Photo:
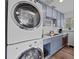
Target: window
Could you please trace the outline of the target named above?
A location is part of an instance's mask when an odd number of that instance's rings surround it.
[[[71,18],[67,18],[65,22],[65,28],[69,29],[73,29],[74,27],[74,18],[73,17]]]

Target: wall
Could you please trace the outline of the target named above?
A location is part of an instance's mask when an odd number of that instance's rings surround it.
[[[65,14],[64,27],[65,28],[71,27],[73,30],[74,26],[74,11],[69,11],[71,12],[65,13]]]
[[[64,13],[65,17],[65,18],[74,17],[74,11],[69,11],[71,12]]]

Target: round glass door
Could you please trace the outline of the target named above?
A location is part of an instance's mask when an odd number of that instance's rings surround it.
[[[40,51],[40,50],[36,48],[31,48],[33,49],[28,50],[21,54],[21,56],[17,59],[42,59],[42,51]]]
[[[38,9],[37,11],[37,7],[36,9],[33,5],[25,3],[21,3],[15,7],[14,12],[14,17],[16,21],[16,22],[19,26],[19,27],[24,29],[28,29],[36,27],[40,24],[40,15]]]

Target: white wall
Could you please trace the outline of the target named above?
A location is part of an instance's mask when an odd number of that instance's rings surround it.
[[[65,20],[67,18],[74,17],[74,11],[69,11],[71,12],[64,13],[65,17]]]

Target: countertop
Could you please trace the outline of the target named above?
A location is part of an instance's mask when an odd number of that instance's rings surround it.
[[[64,36],[68,34],[69,33],[62,33],[60,34],[52,36],[44,35],[43,34],[43,39],[52,38],[54,38],[60,36]]]

